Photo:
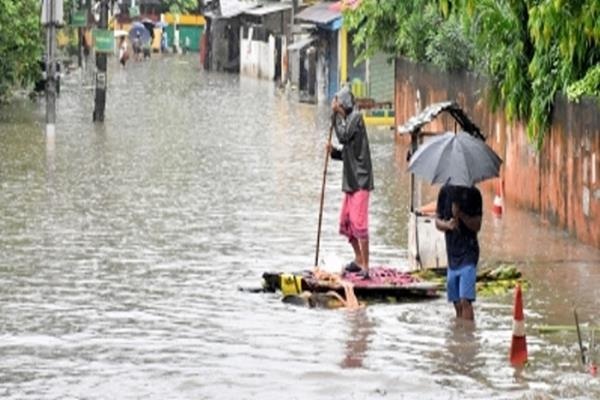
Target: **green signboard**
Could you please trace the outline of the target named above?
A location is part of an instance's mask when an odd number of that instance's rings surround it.
[[[74,27],[80,28],[88,26],[87,25],[87,15],[85,10],[80,10],[82,11],[77,11],[71,14],[71,26]]]
[[[97,52],[112,53],[114,50],[114,36],[113,31],[108,30],[104,30],[94,29],[93,34],[95,50]]]
[[[129,8],[129,17],[132,18],[140,16],[140,12],[139,7],[135,6]]]

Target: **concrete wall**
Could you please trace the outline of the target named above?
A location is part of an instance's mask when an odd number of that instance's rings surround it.
[[[492,113],[485,99],[486,81],[472,74],[466,73],[445,73],[429,66],[417,65],[401,59],[396,59],[396,89],[395,100],[396,124],[400,125],[421,109],[433,102],[455,100],[466,112],[488,137],[487,142],[504,160],[502,171],[504,198],[523,207],[540,212],[542,218],[559,227],[563,228],[583,242],[600,248],[600,106],[596,99],[573,104],[558,96],[552,116],[552,127],[546,137],[543,148],[538,152],[528,142],[525,125],[518,122],[509,123],[501,112]],[[426,130],[454,130],[453,120],[446,116],[425,127]],[[492,190],[495,184],[488,181],[482,187]]]
[[[247,34],[244,38],[244,29],[240,27],[240,74],[258,78],[274,80],[275,76],[276,62],[275,39],[272,35],[268,36],[267,42],[252,39],[254,28],[250,27]]]

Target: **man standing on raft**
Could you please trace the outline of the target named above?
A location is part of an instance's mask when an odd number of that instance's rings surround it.
[[[336,95],[332,102],[332,108],[334,115],[334,125],[336,136],[341,147],[330,146],[328,150],[332,158],[343,161],[343,170],[342,189],[344,196],[341,209],[339,230],[341,234],[347,237],[354,250],[355,259],[343,268],[345,272],[361,272],[366,279],[369,271],[369,245],[368,222],[369,192],[374,188],[371,158],[367,133],[362,115],[355,106],[354,98],[349,88],[345,85]]]

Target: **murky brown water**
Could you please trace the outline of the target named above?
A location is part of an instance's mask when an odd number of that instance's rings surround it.
[[[0,396],[10,399],[348,399],[519,399],[600,398],[600,380],[582,372],[574,333],[539,335],[533,324],[572,324],[572,307],[577,306],[582,321],[599,323],[600,252],[570,240],[562,233],[540,223],[535,215],[508,207],[501,221],[485,215],[482,259],[517,262],[533,286],[524,294],[531,364],[522,374],[515,371],[507,361],[512,325],[511,295],[478,299],[476,331],[463,330],[452,321],[452,308],[442,299],[426,303],[372,306],[358,312],[301,309],[281,303],[278,295],[240,293],[238,286],[259,286],[263,271],[294,271],[312,266],[328,110],[300,104],[274,89],[271,83],[199,71],[196,57],[155,59],[120,70],[112,66],[105,125],[92,125],[93,91],[81,87],[75,75],[64,80],[55,141],[47,141],[42,133],[43,105],[19,102],[0,111]],[[402,149],[395,146],[389,130],[370,131],[377,187],[372,197],[372,264],[405,265],[407,181]],[[348,245],[335,233],[340,191],[340,164],[332,164],[328,178],[322,242],[323,257],[350,258]]]

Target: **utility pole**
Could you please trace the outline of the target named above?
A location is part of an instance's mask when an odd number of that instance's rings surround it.
[[[78,30],[78,51],[77,55],[78,61],[78,67],[82,69],[83,61],[83,28],[79,27]],[[78,11],[81,11],[83,6],[83,0],[78,0]],[[86,15],[87,17],[87,12]]]
[[[95,84],[95,106],[93,114],[93,121],[104,122],[104,115],[106,99],[107,75],[107,54],[104,52],[96,52],[96,68],[97,66]],[[108,0],[101,0],[100,5],[100,17],[98,27],[101,30],[106,30],[108,27]]]
[[[46,131],[47,135],[54,135],[55,131],[56,115],[56,63],[55,59],[56,47],[56,29],[58,24],[62,24],[63,15],[62,10],[63,0],[44,0],[42,4],[42,11],[41,22],[46,28],[46,57],[45,61],[46,83]]]

